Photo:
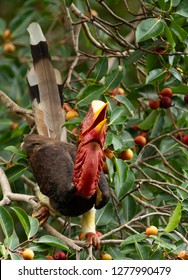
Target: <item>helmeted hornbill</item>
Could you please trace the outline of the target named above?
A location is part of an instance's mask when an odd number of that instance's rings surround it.
[[[94,100],[91,104],[88,112],[82,122],[80,131],[78,148],[70,143],[67,143],[66,130],[63,126],[65,119],[65,114],[63,109],[62,84],[59,72],[52,66],[47,44],[46,40],[38,23],[31,23],[28,28],[30,36],[31,51],[33,59],[33,66],[29,72],[27,77],[38,134],[32,134],[24,136],[24,143],[23,147],[27,152],[30,166],[42,193],[49,197],[50,203],[53,209],[66,216],[78,216],[83,214],[82,223],[83,232],[91,242],[95,239],[95,212],[93,206],[97,209],[102,208],[109,201],[110,193],[107,181],[102,171],[103,157],[103,149],[106,133],[106,118],[107,104],[99,100]]]

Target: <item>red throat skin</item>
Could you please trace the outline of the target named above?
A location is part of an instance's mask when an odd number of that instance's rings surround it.
[[[77,156],[74,168],[73,179],[74,183],[76,187],[76,195],[78,195],[89,199],[91,197],[94,195],[98,186],[98,182],[101,170],[102,170],[103,156],[103,152],[100,146],[97,142],[91,141],[84,145],[81,142],[78,147]]]

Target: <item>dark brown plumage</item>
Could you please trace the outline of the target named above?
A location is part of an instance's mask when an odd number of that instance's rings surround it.
[[[50,198],[50,202],[52,207],[63,215],[68,216],[78,216],[88,211],[94,206],[98,209],[102,208],[107,202],[110,196],[109,188],[104,174],[102,172],[99,182],[99,192],[101,193],[100,202],[96,197],[96,193],[90,198],[85,198],[76,194],[76,189],[73,183],[73,173],[76,154],[77,150],[74,145],[54,140],[46,137],[32,134],[34,135],[28,135],[24,137],[24,144],[23,148],[28,152],[29,163],[35,177],[40,187],[41,192]]]

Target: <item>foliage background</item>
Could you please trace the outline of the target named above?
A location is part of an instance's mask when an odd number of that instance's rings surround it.
[[[27,1],[0,1],[0,87],[1,93],[0,114],[0,159],[1,165],[0,182],[2,186],[0,216],[1,229],[0,238],[1,259],[21,259],[20,251],[27,246],[35,251],[35,258],[44,259],[58,250],[68,251],[69,259],[99,258],[103,252],[108,252],[115,259],[177,259],[181,251],[187,251],[188,239],[188,225],[187,220],[188,204],[187,199],[188,195],[187,146],[181,141],[188,131],[187,106],[183,97],[188,93],[187,78],[188,9],[186,0],[158,0],[148,1],[144,0],[130,1],[122,0],[108,1],[70,1],[51,0],[41,1],[31,0]],[[89,254],[84,241],[78,241],[80,230],[80,217],[73,219],[68,228],[62,218],[50,217],[47,225],[41,229],[36,219],[31,216],[36,202],[30,200],[36,193],[34,179],[28,168],[25,154],[20,147],[24,135],[30,132],[27,115],[32,119],[30,111],[19,112],[14,103],[10,104],[4,96],[8,97],[22,108],[31,109],[26,80],[26,76],[31,60],[29,37],[26,29],[32,21],[37,21],[41,26],[47,38],[54,66],[61,71],[65,87],[65,102],[78,111],[79,117],[66,122],[70,141],[76,143],[77,139],[74,128],[79,129],[79,125],[91,101],[98,98],[109,102],[108,121],[109,125],[105,148],[109,148],[113,153],[113,159],[106,158],[108,169],[107,177],[112,191],[112,197],[107,206],[97,212],[97,230],[103,233],[100,250]],[[172,105],[169,109],[159,108],[153,111],[148,105],[149,100],[159,99],[159,93],[165,87],[169,87],[173,90]],[[145,228],[150,225],[155,225],[159,230],[158,236],[145,237]],[[120,153],[130,148],[134,151],[134,157],[129,161],[120,159]],[[143,135],[148,139],[145,147],[135,146],[134,139],[138,135]],[[113,88],[122,87],[125,95],[112,94]],[[10,35],[5,36],[5,29],[10,29]],[[80,254],[75,254],[83,247]],[[91,15],[91,9],[96,11]],[[64,235],[71,239],[64,239]]]

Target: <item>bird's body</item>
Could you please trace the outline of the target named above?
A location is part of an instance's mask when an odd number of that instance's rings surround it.
[[[29,163],[35,177],[42,193],[50,198],[50,204],[54,209],[63,215],[68,216],[78,216],[83,214],[89,210],[94,206],[98,209],[102,207],[106,203],[109,198],[109,191],[107,182],[104,174],[102,173],[99,180],[98,189],[90,198],[86,198],[83,196],[77,194],[77,190],[73,182],[73,175],[77,149],[75,146],[69,143],[65,143],[43,136],[31,134],[24,137],[24,148],[28,151]],[[103,198],[99,199],[96,192],[101,192],[101,196],[104,190]],[[88,187],[90,182],[90,178],[88,178]],[[92,170],[92,166],[87,168]]]

